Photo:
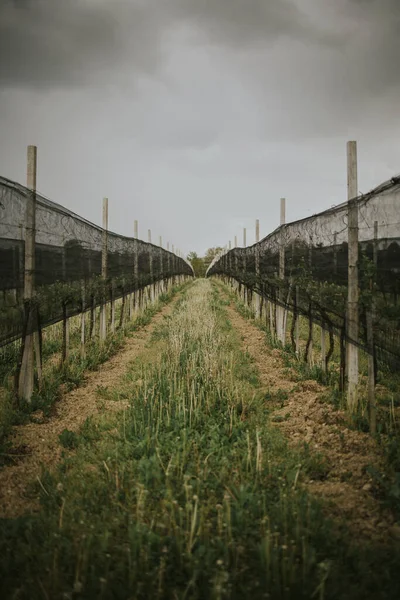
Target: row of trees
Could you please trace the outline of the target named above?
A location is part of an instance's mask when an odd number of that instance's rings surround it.
[[[205,277],[206,271],[216,255],[222,251],[222,247],[214,247],[207,250],[204,257],[199,257],[195,251],[190,252],[187,256],[187,260],[191,262],[194,272],[196,277]]]

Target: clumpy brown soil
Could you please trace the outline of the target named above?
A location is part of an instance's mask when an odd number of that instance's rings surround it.
[[[152,333],[157,326],[171,311],[175,302],[172,302],[155,315],[151,323],[126,338],[124,346],[115,356],[101,366],[98,371],[87,373],[85,384],[71,392],[65,394],[56,405],[53,416],[49,419],[44,419],[41,410],[33,414],[31,423],[14,427],[11,440],[12,446],[9,458],[14,462],[0,470],[0,518],[11,518],[19,516],[28,511],[38,510],[38,498],[29,493],[30,484],[39,478],[43,467],[50,469],[59,461],[63,449],[59,442],[59,436],[64,429],[77,431],[87,418],[108,411],[121,410],[127,404],[127,400],[111,401],[103,400],[99,401],[98,388],[112,388],[119,385],[130,363],[143,353]]]
[[[345,413],[337,410],[324,400],[326,389],[314,381],[295,381],[295,373],[290,373],[290,382],[288,376],[288,371],[283,362],[281,350],[269,348],[265,336],[255,323],[244,318],[230,305],[228,311],[231,322],[241,336],[245,350],[251,355],[258,369],[262,386],[273,393],[283,389],[289,398],[282,401],[274,412],[272,421],[288,438],[290,445],[304,447],[305,442],[310,453],[318,458],[317,465],[321,464],[323,468],[317,470],[315,479],[307,479],[306,484],[308,490],[325,501],[326,516],[337,518],[337,522],[349,528],[357,539],[372,539],[383,543],[390,538],[400,538],[400,529],[391,513],[383,507],[373,494],[374,490],[372,482],[366,470],[369,464],[380,470],[383,464],[381,453],[375,441],[366,433],[350,429],[347,425]]]

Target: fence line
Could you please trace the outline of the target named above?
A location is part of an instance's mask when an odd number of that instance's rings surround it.
[[[69,318],[82,313],[81,330],[82,356],[87,337],[96,335],[96,310],[99,306],[99,337],[104,342],[109,330],[116,331],[115,301],[121,300],[120,326],[126,322],[129,304],[137,310],[158,296],[169,284],[193,276],[193,269],[188,261],[156,245],[139,240],[137,222],[135,220],[135,238],[121,236],[108,231],[108,199],[103,200],[103,229],[37,193],[36,187],[37,148],[31,145],[28,149],[28,179],[26,187],[0,176],[0,346],[22,339],[19,370],[19,396],[29,401],[32,395],[34,383],[34,355],[36,355],[36,373],[40,379],[41,365],[41,332],[44,327],[62,320],[64,332],[63,356],[68,359]],[[84,312],[90,312],[90,329],[87,333]],[[132,319],[133,308],[129,312]]]
[[[349,201],[308,218],[285,224],[283,204],[281,200],[281,226],[253,246],[223,251],[210,265],[207,274],[221,276],[234,285],[246,302],[255,294],[261,297],[261,310],[255,310],[267,322],[271,332],[283,344],[290,343],[295,351],[299,353],[298,319],[301,314],[308,320],[309,328],[305,359],[309,361],[312,354],[313,329],[317,324],[321,329],[321,350],[325,369],[332,356],[333,335],[340,339],[342,389],[347,381],[349,406],[353,411],[357,404],[358,372],[358,352],[360,347],[373,356],[369,364],[369,378],[377,382],[376,368],[398,370],[400,366],[400,226],[398,217],[400,206],[400,177],[394,177],[380,185],[367,194],[353,197],[357,187],[355,142],[349,142],[348,150]],[[289,312],[293,315],[289,341],[287,335],[287,317]],[[329,337],[329,348],[326,350],[326,333]]]

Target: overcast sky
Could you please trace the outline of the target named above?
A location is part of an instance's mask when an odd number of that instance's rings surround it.
[[[254,219],[259,218],[263,237],[279,225],[279,197],[287,197],[287,221],[308,216],[346,200],[346,140],[357,139],[359,160],[359,190],[363,193],[400,171],[400,0],[0,0],[0,175],[25,183],[26,145],[38,145],[38,189],[47,196],[100,225],[102,196],[109,196],[110,230],[133,236],[133,221],[138,218],[140,238],[147,239],[147,228],[152,228],[154,242],[161,236],[186,252],[194,250],[202,254],[208,247],[225,244],[236,235],[242,242],[242,227],[248,227],[248,244],[254,241]]]

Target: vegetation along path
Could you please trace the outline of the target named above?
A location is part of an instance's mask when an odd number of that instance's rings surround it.
[[[199,279],[181,296],[168,319],[160,319],[152,333],[151,344],[133,360],[123,361],[118,376],[97,389],[96,394],[107,409],[116,401],[116,410],[104,410],[84,421],[80,428],[58,438],[64,450],[57,465],[42,473],[36,487],[42,503],[39,512],[1,520],[2,597],[29,599],[50,598],[159,599],[328,598],[399,598],[400,589],[397,571],[400,555],[397,545],[363,536],[357,541],[352,533],[328,518],[325,502],[306,488],[316,469],[314,456],[308,449],[289,445],[276,420],[277,399],[283,401],[296,391],[280,370],[278,356],[270,355],[270,372],[262,367],[261,354],[250,345],[247,324],[238,317],[216,284]]]
[[[145,353],[154,329],[170,314],[176,299],[170,304],[155,306],[141,315],[134,323],[134,329],[126,336],[113,341],[111,337],[109,341],[110,347],[102,349],[105,355],[112,355],[105,363],[98,366],[96,370],[84,372],[83,384],[69,392],[62,393],[59,402],[52,406],[49,417],[42,411],[36,411],[32,416],[32,422],[14,428],[12,438],[12,454],[8,466],[0,470],[0,517],[16,517],[28,511],[36,511],[39,505],[41,482],[41,473],[44,467],[48,469],[53,467],[60,459],[63,448],[59,439],[66,445],[73,445],[74,434],[89,418],[109,412],[122,409],[128,401],[117,393],[111,400],[103,397],[105,392],[118,386],[129,364]],[[115,350],[112,345],[116,340],[118,344]],[[33,479],[39,486],[31,486]],[[118,350],[121,344],[123,349]]]

